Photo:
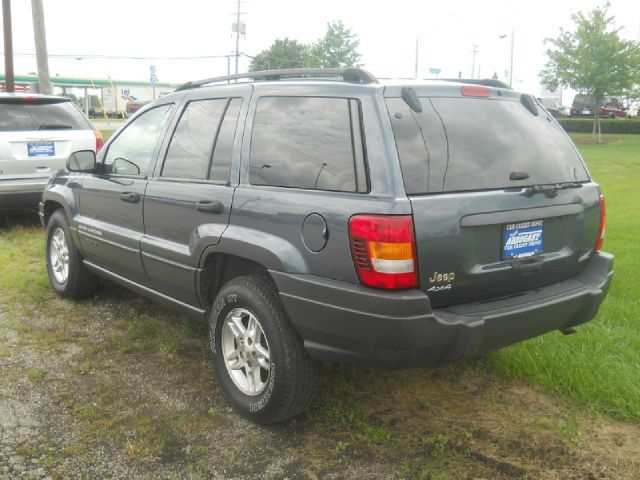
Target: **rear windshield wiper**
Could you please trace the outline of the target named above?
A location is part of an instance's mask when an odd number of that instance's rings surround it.
[[[43,124],[38,127],[39,130],[47,130],[66,129],[70,129],[74,128],[70,125],[58,124]]]
[[[522,193],[527,197],[530,197],[537,193],[545,193],[549,197],[555,197],[560,189],[561,190],[573,188],[581,188],[584,184],[577,182],[566,182],[562,183],[546,185],[536,185],[525,188]]]

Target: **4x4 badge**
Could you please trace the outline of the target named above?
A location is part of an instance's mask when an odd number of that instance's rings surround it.
[[[450,290],[452,289],[452,285],[450,284],[446,284],[448,285],[437,286],[433,286],[426,291],[433,292],[437,292],[445,290]]]

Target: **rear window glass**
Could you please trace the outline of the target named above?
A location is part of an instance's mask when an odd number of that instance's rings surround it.
[[[409,194],[495,189],[541,184],[588,181],[589,177],[580,157],[562,129],[541,110],[539,115],[534,115],[517,100],[497,100],[466,98],[422,98],[423,113],[412,112],[401,99],[388,99],[388,105],[396,139],[406,189]],[[525,172],[530,176],[522,180],[510,180],[511,172]]]
[[[591,107],[593,106],[595,102],[589,97],[585,95],[584,95],[579,94],[575,96],[573,103],[573,107],[576,108],[580,108]]]
[[[80,111],[70,102],[64,102],[60,103],[33,104],[23,103],[2,103],[0,107],[0,131],[21,131],[44,130],[62,130],[66,129],[81,130],[86,130],[90,128],[89,124]]]

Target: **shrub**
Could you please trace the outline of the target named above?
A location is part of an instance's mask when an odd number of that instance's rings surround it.
[[[640,120],[631,118],[629,119],[600,119],[602,134],[640,134]],[[557,120],[567,132],[578,133],[591,133],[593,129],[593,118],[563,118]]]

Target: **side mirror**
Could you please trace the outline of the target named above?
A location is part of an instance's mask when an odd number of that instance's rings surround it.
[[[96,156],[94,151],[90,150],[83,150],[72,153],[67,162],[67,170],[74,172],[93,172],[96,167]]]

